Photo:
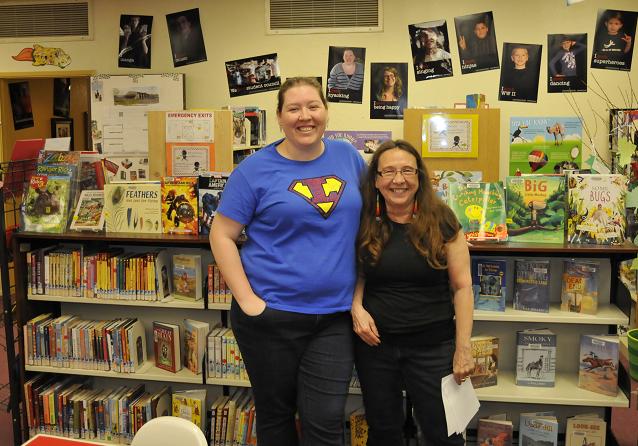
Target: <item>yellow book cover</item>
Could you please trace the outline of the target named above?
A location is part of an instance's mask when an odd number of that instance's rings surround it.
[[[198,235],[198,214],[197,216],[198,202],[197,185],[198,177],[163,177],[161,182],[162,230],[165,233]]]
[[[205,419],[205,414],[202,413],[206,397],[206,389],[202,390],[187,390],[174,392],[172,396],[172,415],[178,417],[183,418],[192,422],[198,426],[203,432],[203,419]]]
[[[365,416],[365,412],[364,408],[359,408],[350,414],[351,446],[364,446],[367,444],[368,432],[368,427],[367,422]]]

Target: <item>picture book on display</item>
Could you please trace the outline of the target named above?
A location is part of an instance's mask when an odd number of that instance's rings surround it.
[[[202,255],[180,254],[173,255],[172,292],[171,294],[177,299],[194,301],[203,298],[202,285],[203,278],[202,267]]]
[[[598,309],[598,275],[599,263],[585,260],[571,259],[563,262],[564,267],[562,280],[561,303],[561,310],[565,311],[588,314],[596,314]]]
[[[229,177],[229,172],[212,172],[208,175],[199,177],[198,184],[198,194],[199,192],[198,209],[199,233],[203,235],[209,234],[212,222],[222,197],[223,190]]]
[[[88,152],[84,151],[80,152],[79,163],[79,189],[83,191],[86,190],[104,190],[105,179],[104,170],[102,162],[103,155],[97,152]]]
[[[549,313],[550,282],[550,260],[522,259],[517,259],[515,262],[514,309],[518,310]]]
[[[556,357],[556,347],[557,343],[556,336],[551,330],[545,329],[527,329],[529,330],[517,331],[516,385],[538,387],[554,387],[555,383]]]
[[[521,413],[519,417],[519,445],[524,446],[558,446],[558,421],[555,415],[551,412],[537,412],[535,413]]]
[[[511,446],[513,438],[513,426],[512,421],[506,419],[505,414],[501,414],[479,419],[477,429],[477,445],[498,445]]]
[[[21,216],[22,230],[26,231],[56,233],[61,233],[66,231],[72,198],[73,180],[72,176],[68,173],[61,171],[57,173],[36,173],[31,176],[28,188],[21,206],[22,211]]]
[[[193,390],[174,391],[172,395],[172,416],[179,417],[187,420],[198,426],[203,432],[204,428],[204,421],[206,418],[206,411],[205,407],[206,401],[206,389],[199,389]]]
[[[202,373],[204,354],[206,347],[206,337],[211,328],[208,323],[185,318],[184,323],[184,366],[196,374]]]
[[[472,267],[472,277],[474,296],[474,308],[479,310],[496,311],[505,311],[506,285],[506,260],[472,257],[471,261]]]
[[[535,175],[525,175],[523,176],[511,176],[506,178],[506,202],[508,233],[509,241],[524,242],[531,242],[564,243],[564,224],[566,216],[565,207],[565,176]]]
[[[611,396],[616,396],[618,389],[619,342],[617,335],[581,335],[580,346],[580,356],[579,377],[578,386],[585,389],[598,393]]]
[[[70,230],[85,231],[101,231],[104,226],[104,190],[82,190],[70,225]]]
[[[479,388],[493,386],[497,385],[498,367],[499,341],[499,337],[489,336],[471,336],[471,347],[472,353],[475,363],[475,367],[474,371],[470,376],[471,381],[474,388]]]
[[[444,202],[448,203],[448,197],[450,184],[455,183],[473,183],[482,181],[482,171],[456,171],[450,170],[446,171],[438,170],[434,170],[432,178],[431,177],[432,184],[438,196],[442,198]]]
[[[607,433],[606,422],[596,414],[583,414],[567,418],[566,425],[565,446],[605,446]]]
[[[159,182],[148,181],[150,182],[120,183],[110,183],[105,185],[104,192],[105,200],[104,213],[107,232],[161,233],[161,191]]]
[[[480,183],[451,183],[448,202],[462,226],[466,239],[480,241],[506,241],[508,236],[506,223],[505,200],[502,182]]]
[[[624,243],[626,227],[625,208],[625,200],[627,189],[625,176],[618,174],[571,174],[568,178],[568,211],[567,234],[569,243],[596,244],[620,244]]]
[[[153,324],[153,343],[156,367],[175,373],[182,368],[180,333],[180,328],[178,325],[154,321]]]
[[[198,235],[198,196],[197,191],[198,177],[163,177],[161,184],[162,230],[164,233]]]

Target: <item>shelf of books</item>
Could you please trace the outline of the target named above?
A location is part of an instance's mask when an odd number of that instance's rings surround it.
[[[224,378],[206,377],[206,384],[213,385],[218,385],[238,387],[251,387],[251,384],[249,380],[240,379]]]
[[[151,381],[156,381],[178,383],[202,384],[203,378],[201,374],[197,375],[188,369],[183,368],[175,373],[160,369],[153,364],[155,363],[151,360],[145,362],[136,373],[121,373],[109,370],[101,370],[78,368],[71,368],[37,365],[25,365],[25,371],[52,373],[60,374],[88,376]]]
[[[166,308],[197,309],[204,309],[204,301],[201,299],[197,301],[188,301],[173,299],[164,299],[160,301],[151,301],[127,299],[111,299],[65,296],[28,294],[28,299],[35,301],[42,301],[68,303],[93,304],[104,305],[133,306],[143,307]]]
[[[555,387],[536,387],[516,385],[515,372],[498,370],[498,384],[494,386],[475,389],[478,400],[485,401],[515,403],[525,403],[584,406],[605,407],[629,407],[629,401],[620,389],[614,397],[597,393],[578,387],[578,374],[555,372]]]
[[[481,321],[514,322],[531,322],[569,324],[615,325],[628,323],[628,316],[622,312],[619,308],[612,304],[607,304],[599,305],[597,314],[592,315],[588,314],[564,311],[560,309],[560,303],[551,303],[549,309],[549,313],[544,313],[520,310],[517,310],[511,307],[506,307],[504,311],[475,310],[474,315],[474,321]]]

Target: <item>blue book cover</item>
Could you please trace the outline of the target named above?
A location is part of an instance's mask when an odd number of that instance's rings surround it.
[[[496,311],[505,311],[506,285],[506,260],[497,260],[482,258],[472,258],[472,276],[474,296],[474,308],[479,310]]]
[[[550,260],[517,259],[515,268],[514,303],[514,308],[518,310],[549,313],[550,275]]]

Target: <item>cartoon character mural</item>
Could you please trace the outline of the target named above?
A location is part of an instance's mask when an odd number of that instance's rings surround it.
[[[64,68],[71,63],[71,58],[62,48],[45,47],[35,43],[32,48],[23,48],[16,56],[12,56],[13,59],[17,61],[31,61],[33,66],[53,65]]]

